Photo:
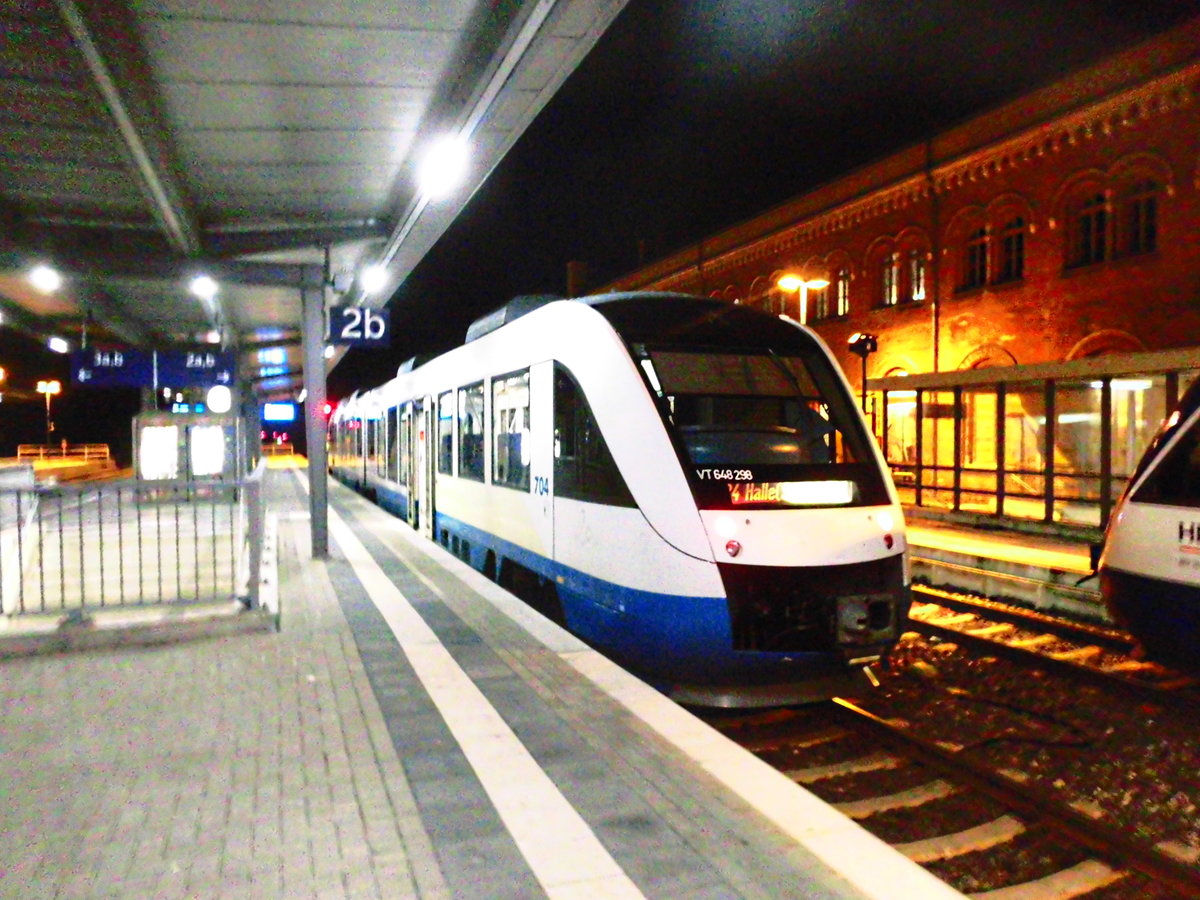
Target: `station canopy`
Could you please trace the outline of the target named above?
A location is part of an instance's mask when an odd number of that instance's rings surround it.
[[[236,355],[239,378],[265,400],[293,398],[302,381],[301,292],[319,290],[339,304],[382,305],[455,219],[461,209],[618,14],[626,0],[273,0],[6,0],[0,7],[0,309],[5,324],[45,339],[165,351],[211,342]],[[435,201],[418,185],[417,170],[426,149],[447,134],[466,143],[469,162],[464,182],[449,198]],[[37,288],[28,276],[41,263],[62,274],[61,286]],[[216,293],[200,297],[189,286],[198,274],[212,278]],[[383,283],[367,294],[363,272],[379,265]]]

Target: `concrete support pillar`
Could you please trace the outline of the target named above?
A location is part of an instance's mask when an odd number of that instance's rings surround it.
[[[328,557],[328,509],[326,433],[324,414],[326,395],[324,348],[325,334],[324,286],[307,286],[301,289],[303,310],[303,331],[302,335],[306,426],[312,554],[315,559]]]

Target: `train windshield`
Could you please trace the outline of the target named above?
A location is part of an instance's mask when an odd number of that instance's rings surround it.
[[[782,355],[763,350],[698,352],[673,349],[647,349],[640,361],[686,456],[698,500],[704,508],[862,505],[887,502],[886,492],[855,407],[824,356]]]

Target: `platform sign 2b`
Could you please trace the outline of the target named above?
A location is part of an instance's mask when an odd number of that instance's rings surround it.
[[[336,345],[367,346],[386,346],[390,343],[389,322],[389,312],[387,308],[374,309],[360,306],[332,306],[330,310],[330,342]]]

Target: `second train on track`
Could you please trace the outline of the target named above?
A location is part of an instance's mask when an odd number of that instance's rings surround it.
[[[1101,593],[1113,617],[1136,637],[1149,658],[1194,672],[1200,672],[1200,379],[1194,381],[1147,448],[1109,522],[1099,568]]]
[[[699,705],[755,706],[823,699],[845,689],[851,676],[888,653],[907,617],[910,581],[903,516],[888,470],[838,365],[817,335],[797,323],[727,302],[680,294],[607,294],[571,300],[520,298],[471,325],[464,345],[435,358],[403,365],[393,380],[341,402],[331,420],[331,471],[676,700]]]

